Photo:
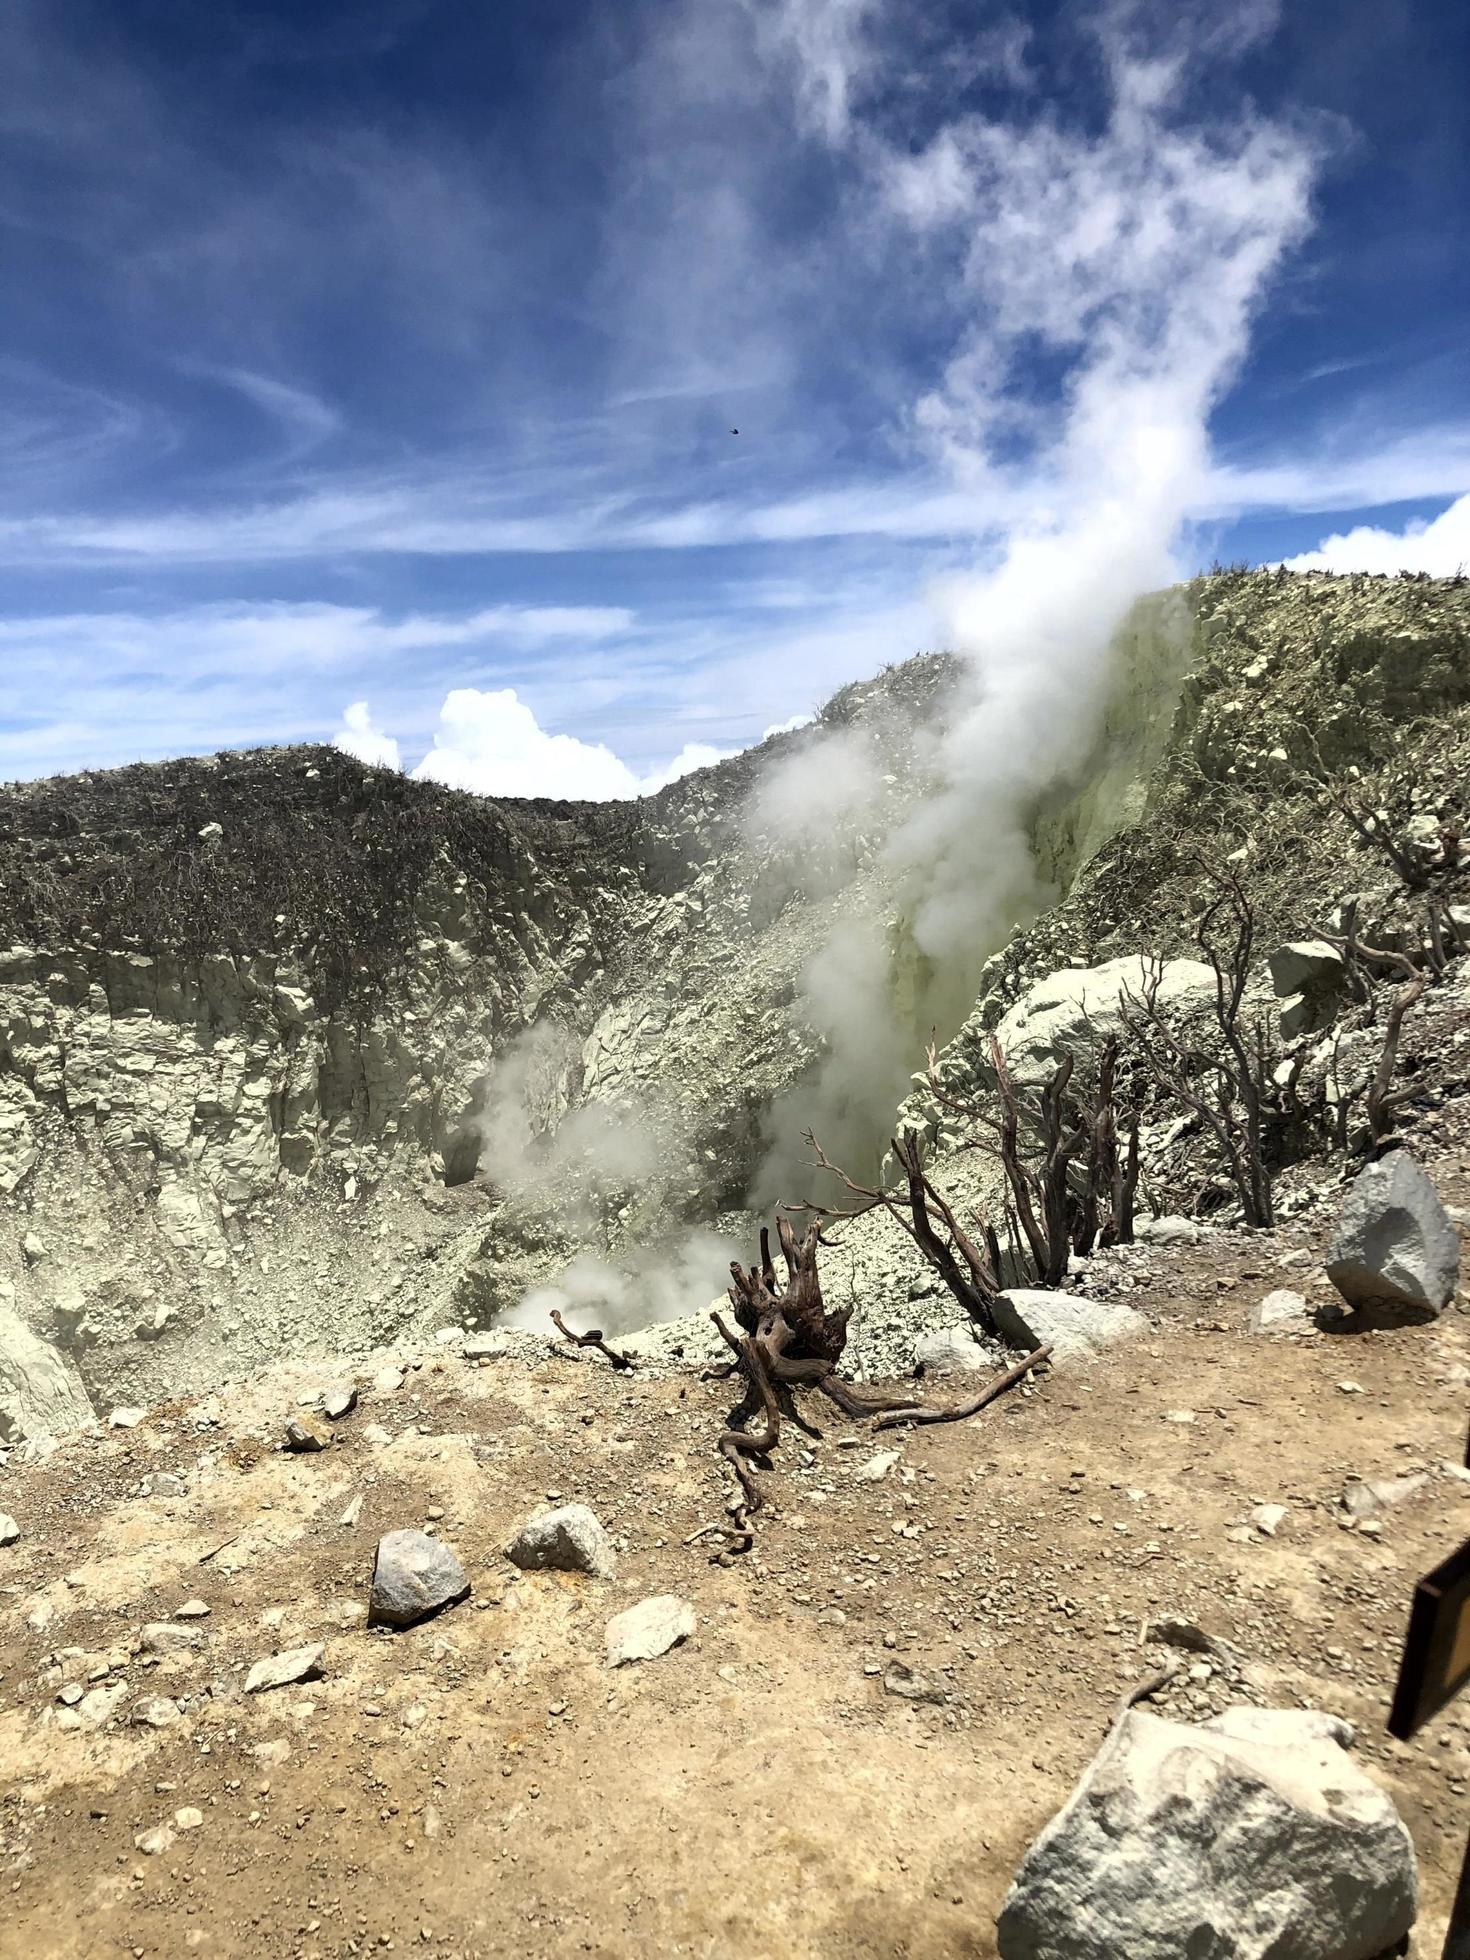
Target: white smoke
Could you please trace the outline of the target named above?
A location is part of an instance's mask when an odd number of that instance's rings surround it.
[[[666,1108],[576,1099],[581,1046],[574,1032],[549,1019],[533,1023],[506,1046],[464,1125],[478,1141],[478,1167],[501,1195],[523,1209],[551,1241],[565,1236],[590,1242],[552,1283],[531,1288],[499,1323],[547,1332],[552,1307],[564,1313],[579,1332],[591,1324],[616,1333],[701,1310],[724,1285],[736,1247],[711,1232],[660,1222],[660,1239],[627,1252],[633,1272],[621,1270],[589,1245],[606,1246],[621,1234],[624,1213],[659,1168],[688,1158],[678,1119]]]
[[[970,113],[942,121],[916,151],[892,143],[864,98],[876,75],[875,36],[900,24],[879,0],[782,0],[767,34],[819,139],[854,173],[858,195],[879,211],[895,254],[924,264],[962,310],[942,381],[914,407],[912,434],[983,511],[1012,513],[999,534],[977,516],[976,564],[934,592],[944,643],[969,659],[969,698],[937,756],[940,783],[888,843],[899,885],[899,928],[847,926],[806,972],[807,1012],[829,1048],[808,1107],[815,1123],[837,1121],[866,1078],[862,1100],[880,1114],[904,1088],[931,1019],[946,1033],[975,991],[980,967],[1017,921],[1041,902],[1027,826],[1039,797],[1085,758],[1110,679],[1108,646],[1134,598],[1178,575],[1171,550],[1208,470],[1208,417],[1246,352],[1251,322],[1274,270],[1307,228],[1315,146],[1301,130],[1261,118],[1246,105],[1207,114],[1201,102],[1227,102],[1226,63],[1270,22],[1263,8],[1234,20],[1229,37],[1176,12],[1166,42],[1142,43],[1140,9],[1106,5],[1090,22],[1108,106],[1103,120],[1069,122],[1057,103],[1034,97],[1021,121]]]
[[[574,1332],[596,1327],[610,1336],[703,1311],[728,1282],[728,1267],[736,1249],[710,1232],[691,1231],[681,1234],[671,1247],[638,1248],[635,1272],[624,1272],[588,1252],[580,1255],[551,1283],[531,1288],[498,1324],[548,1332],[552,1309],[561,1312]]]

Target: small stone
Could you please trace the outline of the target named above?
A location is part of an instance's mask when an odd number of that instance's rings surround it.
[[[170,1827],[161,1825],[136,1834],[133,1841],[137,1850],[149,1856],[159,1855],[169,1849],[174,1841],[174,1833]]]
[[[388,1366],[378,1371],[372,1378],[372,1386],[375,1392],[382,1395],[389,1395],[395,1393],[403,1387],[405,1378],[403,1373],[398,1367]]]
[[[369,1603],[369,1623],[401,1628],[409,1627],[469,1595],[471,1584],[458,1558],[444,1543],[418,1530],[400,1529],[384,1535],[378,1543]]]
[[[330,1430],[316,1417],[305,1411],[290,1417],[285,1426],[285,1445],[288,1451],[299,1453],[319,1452],[329,1447],[332,1439]]]
[[[321,1399],[323,1411],[328,1418],[335,1421],[341,1419],[355,1408],[358,1398],[356,1387],[349,1384],[335,1384],[324,1390]]]
[[[858,1467],[853,1474],[861,1480],[876,1482],[882,1480],[888,1472],[900,1459],[901,1452],[894,1450],[879,1452]]]
[[[1197,1414],[1194,1410],[1182,1409],[1165,1412],[1163,1420],[1172,1424],[1181,1425],[1187,1425],[1194,1424],[1197,1420]]]
[[[501,1329],[466,1334],[461,1343],[461,1353],[466,1360],[476,1364],[502,1356],[508,1352],[510,1344],[506,1335]]]
[[[126,1684],[121,1682],[108,1686],[93,1687],[76,1705],[76,1714],[91,1727],[99,1727],[110,1718],[127,1692]]]
[[[1278,1289],[1268,1294],[1254,1309],[1250,1318],[1250,1330],[1257,1333],[1303,1331],[1311,1326],[1310,1310],[1306,1298],[1298,1292],[1288,1289]]]
[[[913,1356],[914,1369],[922,1375],[940,1377],[962,1372],[987,1371],[994,1365],[990,1351],[978,1342],[972,1322],[963,1322],[926,1333],[915,1342]]]
[[[0,1513],[0,1546],[13,1544],[18,1541],[22,1534],[19,1525],[10,1514]]]
[[[586,1505],[574,1504],[541,1514],[523,1524],[505,1548],[510,1561],[525,1571],[548,1569],[583,1572],[598,1577],[610,1577],[616,1565],[611,1539],[596,1516]]]
[[[187,1620],[199,1619],[208,1617],[211,1610],[207,1603],[200,1599],[195,1598],[187,1601],[175,1610],[175,1618]]]
[[[945,1689],[934,1679],[914,1670],[901,1661],[890,1661],[884,1673],[883,1683],[886,1693],[917,1703],[942,1704],[947,1698]]]
[[[108,1420],[110,1428],[131,1429],[137,1426],[145,1419],[146,1410],[139,1408],[122,1406],[114,1408],[110,1413]]]
[[[1351,1516],[1361,1519],[1369,1518],[1379,1509],[1393,1507],[1408,1500],[1428,1484],[1427,1473],[1418,1473],[1395,1478],[1354,1480],[1345,1485],[1342,1500],[1343,1507]]]
[[[1288,1515],[1288,1507],[1280,1504],[1263,1504],[1254,1508],[1251,1513],[1251,1521],[1255,1528],[1264,1535],[1274,1537]]]
[[[608,1665],[614,1667],[659,1657],[690,1637],[695,1629],[695,1613],[691,1604],[675,1595],[659,1595],[644,1600],[614,1617],[606,1628],[606,1654]]]
[[[174,1814],[174,1824],[179,1830],[186,1831],[201,1828],[204,1822],[203,1812],[198,1807],[182,1806]]]
[[[154,1696],[146,1699],[135,1706],[131,1712],[130,1719],[134,1725],[162,1728],[172,1725],[181,1719],[182,1712],[177,1702],[168,1697]]]
[[[359,1520],[364,1502],[363,1494],[359,1492],[352,1499],[339,1520],[340,1525],[347,1527],[354,1527]]]
[[[48,1255],[48,1249],[44,1242],[33,1232],[27,1232],[22,1241],[23,1256],[27,1264],[33,1266],[43,1263]]]
[[[202,1647],[204,1640],[203,1630],[187,1625],[180,1625],[173,1621],[146,1624],[142,1629],[140,1640],[142,1651],[159,1656]]]
[[[323,1643],[313,1643],[258,1660],[250,1669],[245,1682],[246,1694],[266,1691],[319,1675],[322,1670],[325,1649]]]

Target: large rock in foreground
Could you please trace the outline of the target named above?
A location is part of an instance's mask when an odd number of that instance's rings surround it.
[[[1452,1300],[1459,1274],[1459,1237],[1431,1180],[1407,1152],[1399,1148],[1370,1164],[1357,1176],[1344,1201],[1326,1267],[1328,1277],[1353,1308],[1385,1304],[1427,1318],[1438,1314]]]
[[[525,1570],[547,1569],[580,1572],[599,1577],[611,1577],[615,1567],[615,1555],[610,1537],[594,1513],[586,1505],[574,1504],[541,1514],[522,1525],[505,1548],[512,1563]]]
[[[469,1595],[471,1584],[457,1556],[442,1542],[417,1529],[401,1529],[383,1535],[378,1545],[370,1595],[369,1623],[400,1628],[409,1627]]]
[[[1270,1960],[1375,1960],[1408,1932],[1417,1911],[1417,1878],[1412,1843],[1392,1801],[1346,1755],[1347,1726],[1312,1711],[1236,1708],[1196,1728],[1133,1709],[1109,1738],[1062,1810],[1031,1847],[997,1918],[1001,1960]]]

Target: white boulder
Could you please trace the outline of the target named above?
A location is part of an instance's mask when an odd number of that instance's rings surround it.
[[[1139,1313],[1123,1304],[1097,1302],[1082,1296],[1042,1289],[1013,1288],[995,1298],[992,1309],[999,1332],[1010,1346],[1028,1351],[1050,1345],[1056,1360],[1091,1360],[1102,1350],[1146,1332],[1147,1323]]]
[[[1313,1711],[1235,1708],[1196,1728],[1133,1709],[1113,1731],[1066,1804],[1028,1851],[996,1922],[1000,1960],[1325,1960],[1375,1960],[1405,1935],[1416,1917],[1417,1878],[1412,1841],[1391,1800],[1347,1755],[1348,1726]]]
[[[1123,1027],[1123,993],[1141,994],[1146,966],[1141,956],[1122,957],[1093,967],[1061,969],[1031,987],[1005,1014],[995,1031],[1010,1073],[1019,1082],[1034,1084],[1049,1077],[1065,1050],[1080,1054]],[[1164,962],[1158,995],[1161,1007],[1186,1008],[1215,998],[1215,976],[1205,962],[1181,959]]]

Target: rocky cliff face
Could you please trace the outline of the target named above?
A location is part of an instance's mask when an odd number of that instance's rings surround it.
[[[372,771],[326,749],[265,750],[0,791],[0,1106],[0,1303],[54,1349],[66,1392],[112,1403],[197,1387],[283,1349],[366,1346],[408,1328],[493,1318],[584,1251],[651,1276],[654,1248],[680,1242],[675,1267],[647,1283],[653,1312],[695,1304],[720,1271],[719,1234],[742,1236],[777,1112],[789,1121],[818,1054],[801,995],[805,965],[855,913],[884,922],[892,945],[891,1009],[916,1062],[928,1031],[906,977],[885,841],[930,786],[935,742],[964,683],[956,663],[928,655],[837,696],[817,723],[626,807],[493,803]],[[1441,819],[1465,754],[1467,599],[1464,585],[1284,578],[1224,576],[1143,604],[1120,636],[1113,689],[1086,762],[1029,814],[1037,865],[1063,901],[1002,948],[974,948],[974,1039],[1038,972],[1136,951],[1140,933],[1167,952],[1184,946],[1196,897],[1188,845],[1223,832],[1243,835],[1273,923],[1301,924],[1301,888],[1352,857],[1345,820],[1321,821],[1319,773],[1359,768],[1363,797],[1406,798],[1406,814]],[[864,755],[861,797],[810,793],[854,746]]]

